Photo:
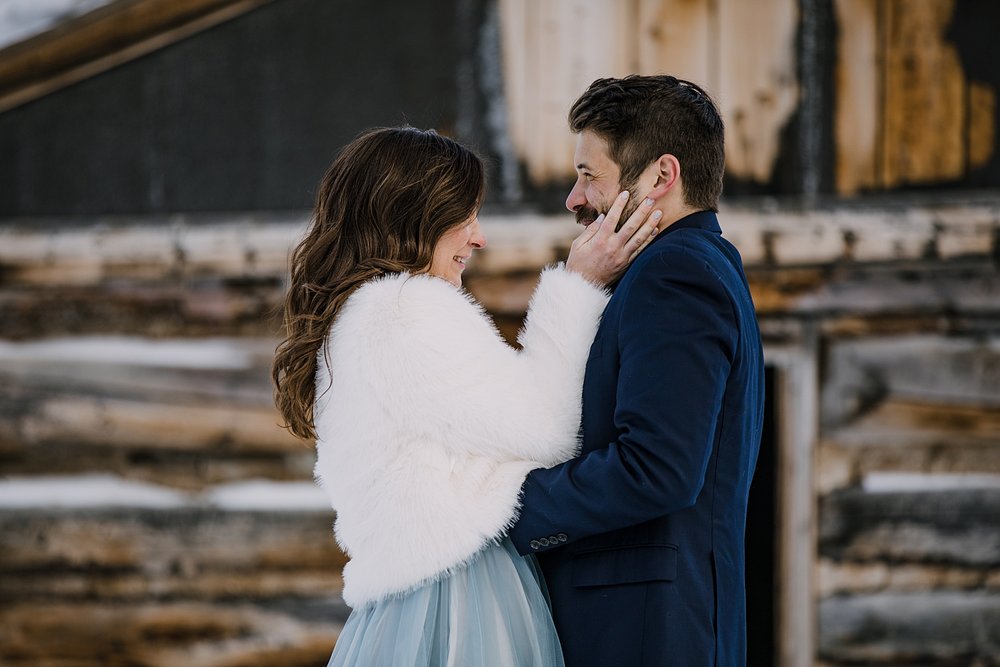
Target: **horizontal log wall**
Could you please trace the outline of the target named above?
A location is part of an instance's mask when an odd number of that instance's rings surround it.
[[[992,664],[999,656],[996,628],[1000,628],[1000,370],[1000,330],[997,319],[1000,291],[992,291],[992,332],[986,335],[942,337],[926,333],[830,340],[826,354],[817,485],[821,500],[819,534],[820,654],[832,664]]]
[[[204,654],[206,666],[281,659],[277,644],[295,646],[293,664],[322,664],[346,611],[339,596],[340,563],[322,498],[301,496],[311,484],[312,450],[283,432],[271,403],[268,367],[279,329],[272,312],[281,299],[289,250],[305,229],[301,217],[191,219],[178,216],[149,225],[118,219],[87,226],[8,225],[0,230],[0,456],[7,482],[0,485],[2,597],[8,600],[0,657],[8,665],[58,664],[76,659],[114,662],[137,651],[155,663]],[[817,654],[825,664],[947,664],[995,657],[988,631],[953,634],[948,628],[969,618],[992,618],[1000,585],[997,480],[1000,474],[997,372],[1000,344],[1000,276],[997,271],[1000,207],[990,200],[961,199],[803,210],[759,204],[723,209],[722,226],[744,254],[767,345],[792,350],[806,329],[818,336],[820,408],[814,498],[819,504],[817,561],[788,565],[816,572]],[[565,216],[482,216],[489,243],[470,266],[466,282],[512,341],[541,266],[564,257],[578,229]],[[57,628],[73,638],[65,655],[41,652],[34,639]],[[131,638],[151,634],[150,623],[169,636],[140,650]],[[223,618],[198,638],[187,620]]]

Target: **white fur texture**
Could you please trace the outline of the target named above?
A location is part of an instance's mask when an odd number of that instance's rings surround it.
[[[580,420],[582,383],[586,359],[608,295],[576,274],[558,267],[545,270],[531,301],[519,352],[503,341],[490,318],[468,294],[439,278],[423,275],[394,275],[364,284],[347,300],[330,333],[327,359],[320,353],[315,417],[318,456],[315,473],[337,513],[335,528],[338,541],[351,559],[344,571],[344,600],[355,607],[410,590],[463,564],[491,541],[500,538],[517,517],[522,480],[531,469],[553,465],[575,455]]]

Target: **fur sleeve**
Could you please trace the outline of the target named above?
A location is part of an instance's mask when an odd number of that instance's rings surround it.
[[[591,341],[607,296],[581,278],[558,267],[544,272],[536,290],[518,351],[505,342],[482,309],[468,295],[440,279],[427,276],[394,276],[368,283],[348,299],[331,333],[327,355],[318,366],[316,411],[317,445],[316,477],[337,511],[336,530],[339,542],[351,558],[344,571],[344,600],[354,606],[410,589],[459,566],[510,527],[517,517],[521,484],[530,469],[558,463],[574,454],[580,418],[583,373]]]
[[[504,341],[480,306],[464,293],[437,278],[411,275],[395,290],[385,290],[387,321],[370,324],[370,381],[376,383],[385,408],[397,418],[409,418],[408,429],[429,435],[451,452],[494,458],[498,461],[529,460],[548,467],[575,454],[580,417],[583,374],[588,354],[607,295],[578,275],[558,266],[544,271],[530,304],[526,325],[519,338],[523,350],[515,350]]]

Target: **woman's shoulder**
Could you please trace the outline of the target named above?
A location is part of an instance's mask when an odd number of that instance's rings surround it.
[[[346,301],[337,322],[342,327],[361,326],[368,330],[396,330],[401,326],[406,329],[417,327],[423,322],[456,324],[462,322],[477,323],[485,316],[482,307],[464,290],[440,278],[426,274],[415,274],[403,272],[379,277],[364,283]]]

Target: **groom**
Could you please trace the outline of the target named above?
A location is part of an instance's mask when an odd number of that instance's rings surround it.
[[[549,587],[554,617],[568,667],[662,665],[689,667],[745,665],[744,530],[748,492],[756,461],[762,425],[764,367],[758,327],[740,256],[722,236],[716,214],[724,167],[724,128],[714,103],[698,86],[666,75],[596,80],[572,107],[568,121],[577,138],[575,161],[578,177],[566,203],[585,226],[608,209],[622,189],[633,194],[621,221],[648,195],[668,225],[638,257],[615,286],[589,355],[583,390],[582,452],[561,466],[533,471],[523,485],[523,511],[509,534],[521,554],[536,553]]]

